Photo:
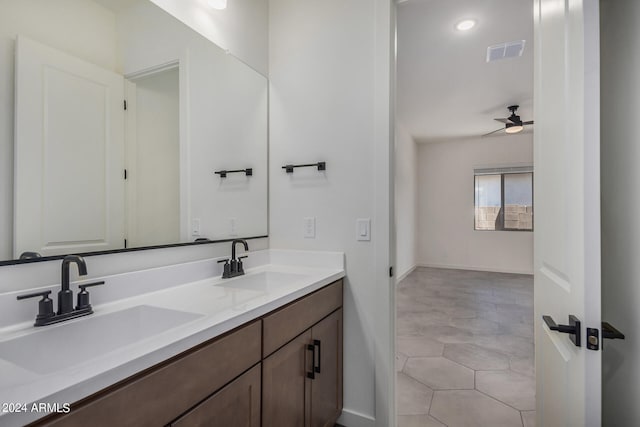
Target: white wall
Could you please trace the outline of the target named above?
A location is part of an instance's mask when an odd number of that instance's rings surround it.
[[[640,425],[640,407],[637,400],[640,395],[640,307],[640,224],[637,219],[640,206],[640,193],[637,186],[640,181],[640,149],[636,116],[640,108],[640,57],[637,53],[640,49],[640,30],[637,25],[640,15],[640,3],[635,0],[602,0],[601,5],[601,182],[602,260],[602,319],[609,322],[626,335],[626,340],[604,340],[603,345],[603,426],[623,426]]]
[[[268,74],[268,21],[266,17],[268,13],[268,0],[229,0],[226,10],[216,10],[207,6],[207,0],[150,0],[219,46],[228,51],[264,75]]]
[[[272,248],[334,250],[346,252],[346,265],[344,325],[344,412],[340,422],[351,427],[372,425],[378,411],[377,425],[389,425],[384,412],[394,405],[388,400],[388,375],[384,370],[393,346],[387,340],[387,329],[393,326],[387,315],[389,303],[384,281],[388,283],[389,219],[389,188],[384,188],[389,179],[389,146],[390,21],[391,5],[389,1],[352,0],[301,1],[297,0],[270,0],[270,242]],[[356,218],[372,218],[372,238],[370,242],[356,241]],[[286,174],[280,167],[288,163],[308,163],[327,161],[326,173],[311,169],[297,169],[294,174]],[[303,239],[303,217],[316,217],[316,239]]]
[[[498,166],[531,165],[533,161],[533,134],[479,138],[418,145],[419,227],[418,264],[424,266],[469,269],[533,274],[533,232],[488,231],[474,231],[474,168]]]
[[[4,1],[0,15],[0,260],[11,259],[13,255],[12,247],[13,235],[13,164],[14,157],[13,144],[14,114],[14,59],[16,34],[20,33],[33,39],[45,41],[49,45],[76,56],[82,57],[105,68],[115,71],[117,60],[115,37],[115,15],[94,3],[83,0],[60,0],[56,2],[29,0],[19,1]],[[85,34],[78,38],[76,34]]]
[[[396,233],[396,258],[397,280],[400,280],[416,267],[417,259],[418,235],[418,147],[414,140],[400,123],[396,123],[395,150],[395,211]]]

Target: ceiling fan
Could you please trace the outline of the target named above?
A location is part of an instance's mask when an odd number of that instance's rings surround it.
[[[512,113],[508,118],[499,118],[493,119],[497,121],[505,124],[505,127],[496,130],[488,133],[482,136],[487,136],[492,134],[503,130],[509,134],[513,134],[518,133],[522,131],[526,125],[534,125],[534,120],[523,122],[520,117],[516,113],[519,107],[518,105],[513,105],[506,108]]]

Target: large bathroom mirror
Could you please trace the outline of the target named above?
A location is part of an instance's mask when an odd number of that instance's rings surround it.
[[[0,0],[0,259],[2,264],[15,260],[166,245],[263,236],[267,235],[267,79],[152,3],[148,0]]]

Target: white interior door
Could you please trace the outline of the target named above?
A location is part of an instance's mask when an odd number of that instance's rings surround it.
[[[535,168],[535,285],[537,420],[538,426],[601,426],[601,352],[586,349],[586,328],[600,328],[600,189],[599,162],[599,16],[597,0],[535,0],[534,18],[535,78],[534,88],[535,116],[534,154]],[[569,334],[551,330],[543,320],[542,315],[549,315],[558,324],[569,325],[568,316],[574,314],[582,323],[580,331],[581,347],[574,345]]]
[[[24,37],[19,36],[16,47],[16,102],[14,232],[14,257],[25,251],[38,251],[42,256],[122,248],[124,241],[124,145],[123,76]]]

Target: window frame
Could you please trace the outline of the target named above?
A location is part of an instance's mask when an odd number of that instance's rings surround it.
[[[498,231],[519,232],[534,232],[535,203],[534,198],[534,171],[532,166],[526,166],[524,167],[512,167],[490,168],[478,168],[474,169],[473,178],[473,205],[474,209],[473,224],[473,230],[481,232],[494,232]],[[531,229],[505,228],[505,175],[514,174],[525,174],[527,173],[531,174],[531,194],[532,222]],[[478,176],[484,176],[486,175],[500,175],[500,179],[501,203],[499,213],[497,218],[501,228],[492,229],[480,229],[476,228],[476,215],[477,211],[476,200],[476,180]]]

